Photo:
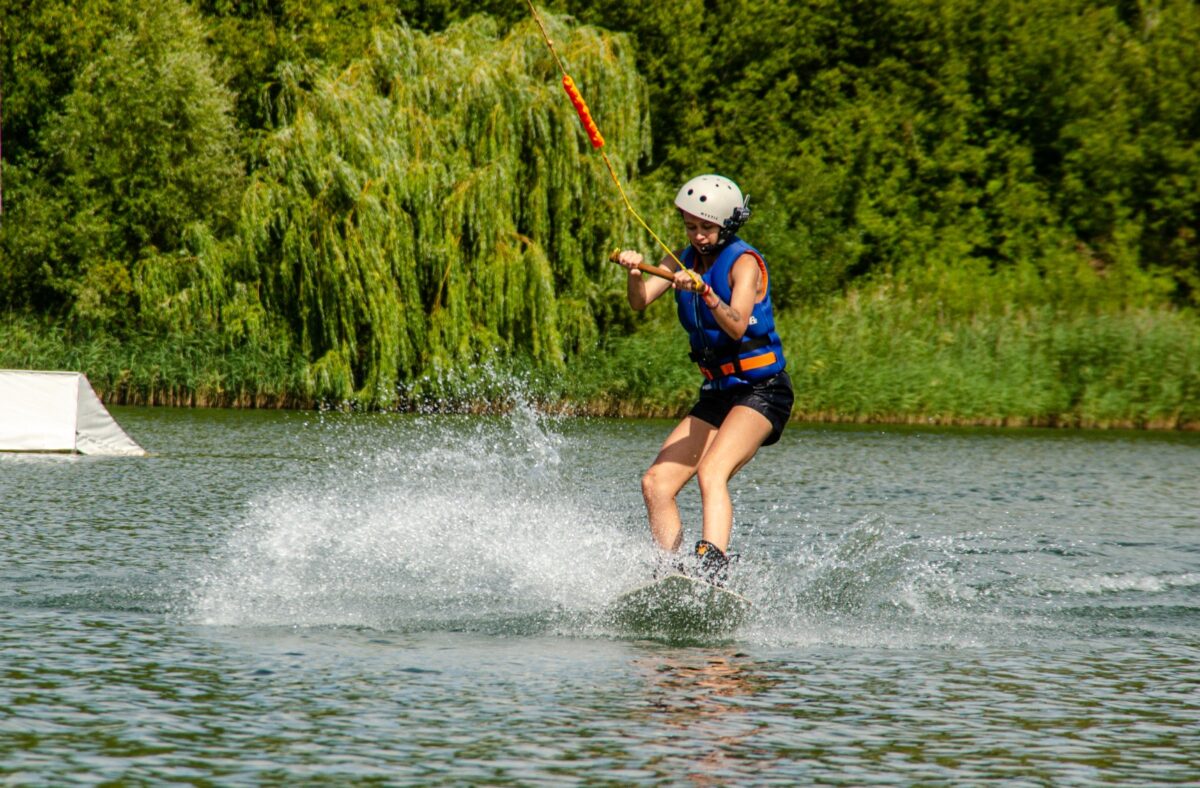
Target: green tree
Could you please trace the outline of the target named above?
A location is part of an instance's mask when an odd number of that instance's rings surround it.
[[[1024,297],[1058,299],[1081,277],[1109,277],[1111,296],[1160,297],[1167,284],[1153,272],[1170,271],[1182,300],[1193,290],[1197,260],[1197,138],[1200,9],[1188,0],[1136,3],[1065,0],[906,0],[835,2],[714,0],[644,10],[619,2],[568,4],[591,22],[634,32],[639,68],[649,76],[656,142],[650,177],[664,187],[705,169],[730,175],[755,197],[756,213],[745,233],[762,246],[777,266],[780,300],[786,304],[840,290],[861,276],[932,267],[938,271],[959,268],[969,277],[997,273],[1023,279]]]
[[[554,63],[529,20],[502,36],[492,21],[480,16],[431,36],[402,27],[378,31],[371,54],[339,72],[325,71],[308,88],[306,79],[284,79],[278,101],[283,123],[265,140],[264,165],[253,175],[239,222],[239,240],[226,269],[256,272],[267,309],[284,320],[312,365],[311,393],[322,399],[389,403],[398,383],[463,369],[491,359],[520,359],[552,368],[596,342],[600,312],[593,305],[613,300],[605,291],[620,277],[605,257],[628,226],[599,157],[592,151],[560,86]],[[612,140],[606,150],[627,180],[646,148],[644,90],[621,39],[585,28],[571,29],[551,18],[560,49]]]
[[[197,222],[219,232],[230,225],[241,187],[241,167],[235,152],[236,129],[231,116],[231,94],[213,77],[213,62],[205,47],[205,31],[197,15],[182,0],[157,0],[104,7],[110,14],[110,33],[75,73],[70,91],[37,131],[37,153],[30,155],[15,198],[18,208],[5,227],[5,256],[16,260],[26,279],[36,276],[78,320],[105,326],[131,323],[139,305],[133,266],[138,259],[183,251],[186,228]]]
[[[64,194],[43,179],[41,137],[48,118],[60,110],[77,72],[91,59],[111,30],[111,15],[125,0],[87,0],[77,3],[59,2],[28,3],[21,0],[0,0],[0,84],[3,94],[3,158],[5,195],[4,216],[0,228],[0,308],[61,309],[62,293],[48,285],[44,270],[57,267],[63,253],[58,226],[64,211]]]

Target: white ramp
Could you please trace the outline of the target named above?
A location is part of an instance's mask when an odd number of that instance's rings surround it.
[[[0,370],[0,451],[35,452],[77,452],[85,454],[144,456],[145,451],[124,432],[98,398],[84,374],[72,372]]]

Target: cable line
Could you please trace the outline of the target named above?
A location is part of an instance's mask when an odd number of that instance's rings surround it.
[[[532,0],[526,0],[527,4],[544,40],[562,75],[563,87],[576,111],[593,148],[599,151],[611,177],[628,211],[680,268],[688,273],[698,285],[701,281],[698,276],[683,264],[669,246],[665,244],[647,223],[642,218],[633,206],[608,155],[603,149],[605,142],[601,133],[591,114],[586,102],[556,50],[540,15],[533,4]]]

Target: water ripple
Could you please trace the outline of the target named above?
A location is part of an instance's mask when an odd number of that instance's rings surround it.
[[[667,423],[556,420],[522,407],[488,418],[326,415],[118,409],[118,418],[153,454],[135,461],[0,457],[0,780],[12,784],[376,782],[407,784],[653,784],[954,783],[1162,785],[1200,780],[1200,527],[1199,443],[1186,437],[794,428],[735,479],[737,587],[755,601],[747,623],[728,637],[681,642],[615,630],[603,613],[609,601],[644,577],[654,557],[646,537],[637,479]],[[680,497],[686,523],[698,521],[697,492]]]

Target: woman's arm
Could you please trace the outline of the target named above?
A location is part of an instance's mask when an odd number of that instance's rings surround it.
[[[644,277],[638,267],[645,260],[639,252],[632,250],[624,250],[617,255],[616,262],[626,269],[628,274],[627,295],[630,306],[637,311],[643,310],[673,286],[671,281],[655,277]],[[678,270],[678,264],[668,255],[659,262],[660,267],[673,271]]]
[[[715,292],[708,292],[704,297],[705,304],[709,307],[717,323],[725,333],[733,339],[740,340],[746,332],[754,303],[758,300],[761,283],[761,272],[757,261],[753,255],[747,253],[742,255],[733,265],[730,274],[731,294],[730,303],[726,303],[717,297]]]

